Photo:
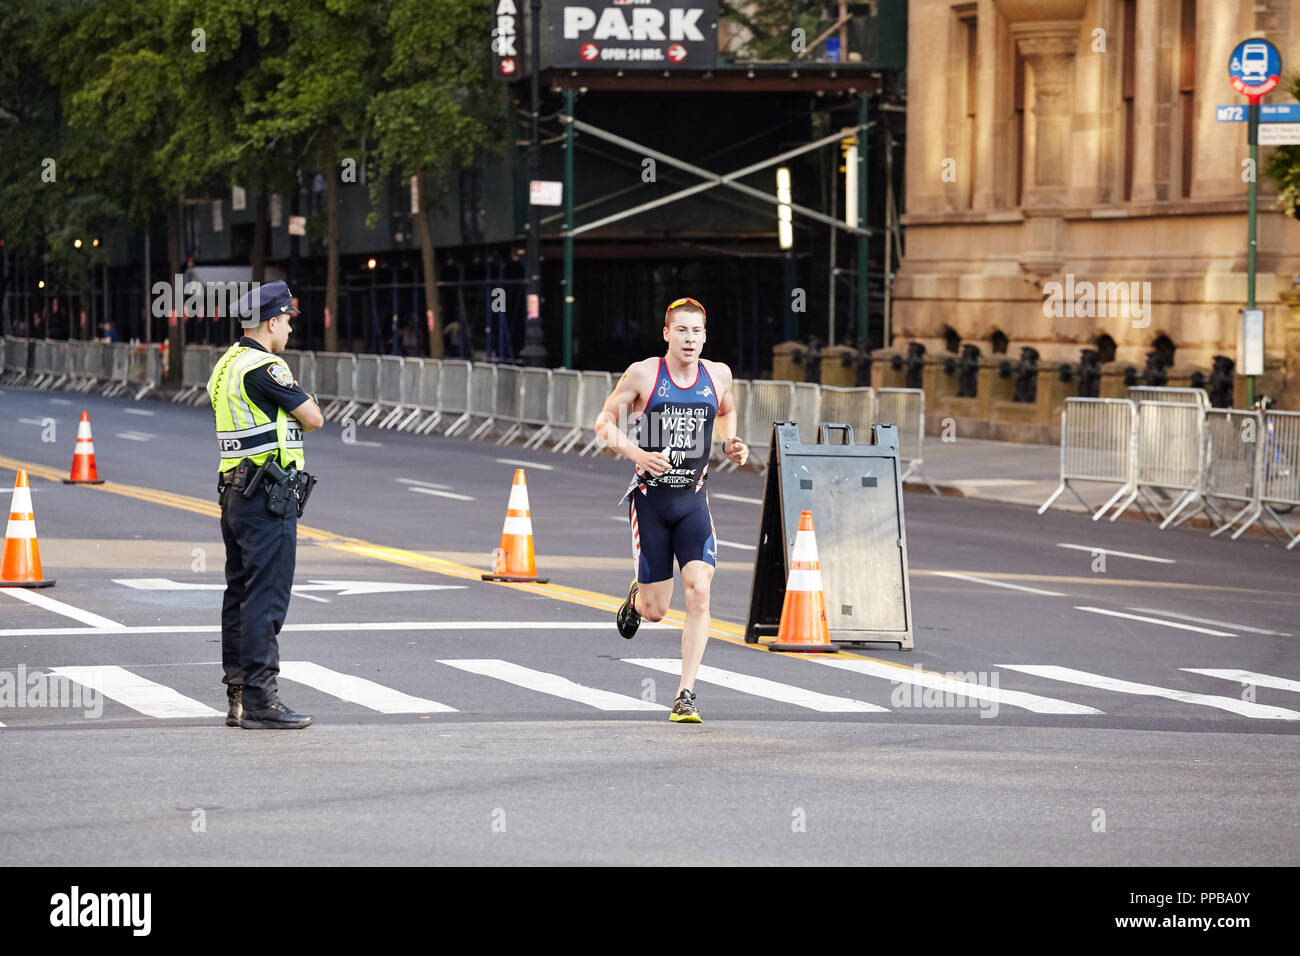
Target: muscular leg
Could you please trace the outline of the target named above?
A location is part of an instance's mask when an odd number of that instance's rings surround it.
[[[637,593],[635,599],[635,610],[644,618],[652,622],[659,622],[666,615],[670,604],[674,583],[672,577],[667,580],[649,583],[638,582]]]
[[[704,561],[690,561],[682,569],[686,611],[686,619],[682,634],[682,673],[677,694],[688,688],[694,690],[694,683],[707,644],[710,622],[710,590],[715,568]]]

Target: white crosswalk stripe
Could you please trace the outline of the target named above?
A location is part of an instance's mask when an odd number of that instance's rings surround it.
[[[435,701],[409,695],[364,678],[346,674],[306,661],[285,661],[280,664],[280,677],[308,686],[345,701],[357,704],[382,713],[456,713],[457,709]]]
[[[1180,668],[1185,671],[1252,685],[1296,692],[1300,692],[1300,681],[1268,675],[1256,672],[1236,669],[1220,669]]]
[[[954,697],[964,697],[1022,708],[1037,713],[1071,715],[1096,715],[1104,712],[1091,707],[1070,702],[982,684],[972,681],[960,680],[914,668],[907,668],[870,660],[850,660],[818,659],[818,663],[896,682],[900,682],[940,691]]]
[[[744,693],[825,713],[886,713],[888,708],[848,698],[840,698],[767,679],[702,665],[697,673],[697,680]],[[680,659],[630,658],[624,662],[679,676],[682,663]]]
[[[50,668],[51,672],[98,691],[106,697],[148,716],[162,718],[188,718],[222,716],[221,712],[201,702],[185,696],[169,687],[149,680],[115,665],[67,666]]]
[[[1300,720],[1300,712],[1278,707],[1263,705],[1235,698],[1197,693],[1118,679],[1065,667],[1050,665],[996,665],[1003,668],[1046,678],[1093,687],[1120,693],[1157,697],[1219,709],[1250,718]]]
[[[525,667],[501,659],[473,659],[451,660],[445,659],[438,662],[469,672],[490,677],[545,694],[552,695],[607,711],[667,711],[667,707],[632,697],[593,688],[576,683],[558,675]]]

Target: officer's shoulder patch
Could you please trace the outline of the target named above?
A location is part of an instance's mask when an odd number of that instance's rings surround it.
[[[282,361],[278,361],[269,365],[269,373],[274,381],[281,386],[288,388],[293,386],[293,379],[292,374],[286,364]]]

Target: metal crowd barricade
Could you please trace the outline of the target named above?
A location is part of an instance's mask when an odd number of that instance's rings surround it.
[[[426,434],[435,429],[441,420],[443,407],[441,400],[441,392],[445,360],[429,359],[425,362],[420,384],[418,409],[421,416],[414,425],[413,431],[418,434]]]
[[[1064,401],[1061,417],[1060,485],[1037,511],[1042,515],[1066,489],[1070,490],[1092,515],[1092,520],[1099,520],[1115,503],[1134,490],[1137,447],[1137,406],[1133,401],[1126,399],[1069,397]],[[1122,486],[1096,511],[1077,491],[1072,483],[1078,481],[1116,483]]]
[[[349,353],[336,353],[331,357],[334,368],[334,382],[337,393],[337,398],[324,413],[327,419],[340,421],[346,419],[357,409],[356,396],[356,355]]]
[[[79,381],[76,391],[83,392],[88,392],[99,386],[101,374],[106,360],[105,353],[108,347],[107,343],[93,343],[87,343],[79,358],[80,364],[78,370]]]
[[[127,387],[136,386],[133,398],[138,401],[161,384],[162,366],[161,345],[146,344],[126,347],[128,356],[126,382]]]
[[[496,423],[495,415],[498,397],[499,366],[494,363],[479,363],[474,365],[471,373],[469,410],[471,419],[477,418],[482,419],[474,430],[468,436],[470,440],[476,440],[486,433],[490,434]]]
[[[801,442],[808,444],[817,442],[818,424],[821,420],[821,387],[815,383],[794,383],[789,419],[799,424]],[[864,437],[869,436],[870,432],[865,432]]]
[[[86,385],[83,370],[86,364],[84,357],[88,349],[97,344],[93,342],[73,341],[67,343],[68,353],[66,364],[66,373],[65,390],[79,391]]]
[[[504,430],[497,443],[502,444],[508,443],[522,430],[519,424],[523,385],[522,368],[510,365],[496,365],[497,377],[494,410],[495,428]],[[491,438],[491,431],[486,435]]]
[[[874,409],[874,390],[870,387],[842,387],[822,385],[821,392],[819,420],[830,423],[848,424],[853,428],[855,435],[870,436]]]
[[[316,356],[314,352],[306,351],[299,353],[300,363],[296,377],[300,386],[306,391],[314,395],[317,391]]]
[[[904,472],[900,480],[905,481],[914,474],[918,475],[937,496],[941,493],[923,471],[925,426],[925,392],[921,389],[893,388],[881,388],[875,392],[875,418],[878,423],[897,425],[900,445],[899,456],[903,463]]]
[[[113,343],[108,349],[111,372],[108,378],[108,382],[102,393],[106,397],[116,396],[128,388],[131,359],[130,352],[132,346],[122,343]]]
[[[49,387],[55,378],[54,359],[54,350],[55,342],[51,340],[35,340],[33,346],[31,367],[33,375],[31,386],[43,390]]]
[[[556,446],[553,451],[567,451],[576,445],[577,441],[591,430],[614,386],[613,375],[609,372],[582,371],[577,420],[580,430],[574,442]],[[603,449],[603,440],[593,435],[578,451],[580,457]],[[619,420],[618,427],[624,428],[629,422]]]
[[[528,426],[535,430],[523,444],[529,448],[537,434],[548,434],[552,431],[549,419],[549,399],[552,381],[552,371],[548,369],[529,368],[516,370],[519,374],[516,421],[502,438],[498,440],[498,444],[506,444],[523,433]]]
[[[1162,519],[1158,527],[1165,530],[1190,504],[1200,501],[1198,508],[1184,516],[1183,520],[1207,508],[1203,494],[1206,454],[1204,410],[1199,403],[1144,401],[1138,404],[1138,454],[1133,486],[1126,499],[1117,506],[1110,520],[1114,521],[1136,501],[1145,515],[1142,499],[1151,504]],[[1169,505],[1165,505],[1150,494],[1152,490]],[[1177,491],[1179,495],[1171,499],[1165,491]],[[1212,513],[1218,512],[1210,505]]]
[[[547,394],[546,425],[527,439],[523,448],[539,448],[557,429],[561,433],[553,445],[553,451],[566,443],[570,445],[578,439],[582,430],[578,420],[579,396],[582,378],[580,372],[566,369],[553,369],[550,375]],[[532,410],[526,394],[525,401],[525,414]]]
[[[192,400],[196,393],[206,387],[207,377],[203,375],[204,360],[206,356],[206,350],[203,346],[191,346],[184,347],[182,362],[182,388],[172,396],[171,403],[186,402]]]
[[[5,337],[3,348],[3,379],[6,384],[15,384],[24,380],[28,373],[28,359],[31,340],[27,338],[11,337]]]
[[[380,376],[384,357],[368,354],[354,355],[355,367],[355,395],[356,409],[360,414],[357,420],[358,425],[368,425],[376,419],[384,408],[379,397]],[[396,356],[395,360],[400,363],[402,358]]]
[[[54,377],[50,384],[51,388],[60,388],[71,379],[73,370],[72,365],[72,343],[65,341],[55,341],[53,345],[51,359],[51,372]]]
[[[1188,387],[1154,386],[1131,386],[1128,390],[1128,398],[1139,403],[1146,401],[1198,404],[1203,410],[1211,407],[1208,394],[1204,389]]]
[[[732,380],[732,398],[736,413],[736,436],[748,443],[747,430],[750,381],[745,380]],[[712,451],[710,467],[717,472],[733,471],[739,468],[738,464],[726,458],[722,451],[722,441],[715,427],[714,434],[714,447]],[[756,466],[760,464],[755,458]]]
[[[1255,477],[1261,475],[1264,445],[1264,430],[1262,417],[1258,411],[1209,408],[1205,414],[1207,457],[1204,491],[1207,500],[1241,503],[1240,510],[1219,524],[1209,536],[1216,537],[1244,518],[1246,523],[1231,537],[1236,538],[1259,517],[1262,509],[1261,498],[1263,482]]]
[[[411,357],[404,360],[400,373],[398,387],[398,407],[380,423],[380,428],[395,428],[400,431],[421,417],[423,411],[420,406],[422,382],[426,359]]]
[[[751,461],[761,470],[765,471],[774,422],[789,421],[794,398],[794,383],[786,381],[753,381],[749,383],[747,405],[744,416],[746,430],[740,436],[750,448]]]
[[[210,404],[210,396],[207,390],[207,384],[217,363],[230,347],[227,346],[196,346],[201,359],[200,376],[201,385],[197,392],[190,398],[190,403],[194,405]]]
[[[1300,532],[1293,534],[1282,519],[1280,514],[1290,514],[1300,503],[1300,412],[1271,410],[1264,413],[1264,431],[1262,449],[1262,461],[1263,489],[1261,495],[1263,514],[1272,520],[1287,538],[1287,551],[1295,548],[1300,542]]]
[[[316,356],[316,386],[315,393],[325,418],[329,419],[336,404],[341,398],[338,385],[338,353],[318,352]]]
[[[378,427],[401,411],[401,375],[405,360],[402,356],[385,355],[376,357],[375,368],[375,382],[373,404],[362,418],[361,424],[374,424]],[[371,356],[359,356],[359,380],[368,377],[367,367],[373,363],[360,361]]]
[[[298,350],[291,350],[287,349],[280,354],[280,358],[286,362],[295,380],[307,391],[312,391],[306,385],[303,380],[302,373],[302,358],[304,353]]]
[[[443,359],[442,364],[439,394],[440,410],[450,417],[454,416],[453,420],[444,432],[444,436],[451,436],[471,422],[471,390],[477,375],[470,361],[459,359],[451,360]],[[489,376],[484,372],[484,379]]]

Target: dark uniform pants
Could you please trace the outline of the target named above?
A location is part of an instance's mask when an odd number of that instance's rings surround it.
[[[225,684],[244,686],[242,706],[248,710],[262,709],[276,699],[279,657],[277,637],[286,619],[295,567],[297,515],[292,503],[283,518],[270,514],[266,509],[267,494],[260,488],[248,499],[236,488],[228,488],[222,499],[221,527],[226,549],[226,582],[222,613],[222,650]]]

